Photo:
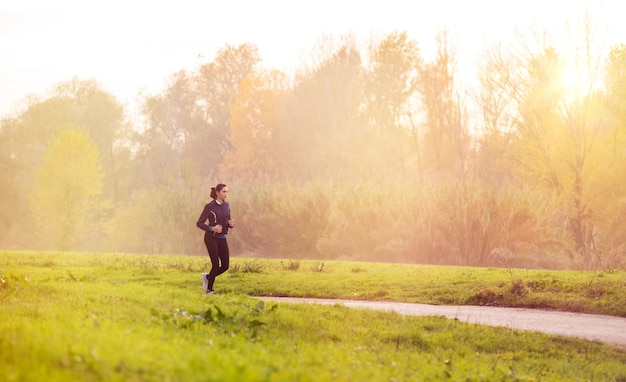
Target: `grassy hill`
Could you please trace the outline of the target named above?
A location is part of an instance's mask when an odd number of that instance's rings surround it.
[[[447,267],[396,264],[233,258],[230,270],[215,281],[216,295],[202,295],[200,273],[210,268],[206,257],[68,253],[0,252],[0,380],[33,381],[370,381],[492,381],[626,381],[626,351],[587,341],[516,330],[468,324],[440,317],[409,317],[394,313],[351,309],[341,306],[264,303],[253,296],[276,295],[383,300],[440,304],[481,304],[547,308],[625,316],[626,272],[564,272],[511,269]]]

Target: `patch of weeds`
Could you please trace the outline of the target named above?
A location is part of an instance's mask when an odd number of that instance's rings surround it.
[[[268,324],[262,320],[264,315],[272,313],[277,309],[278,305],[274,304],[267,310],[264,301],[260,301],[255,305],[244,305],[248,310],[239,310],[232,313],[227,313],[217,305],[215,305],[202,312],[192,313],[182,309],[176,309],[170,319],[178,326],[185,329],[193,327],[195,325],[212,325],[224,329],[233,334],[244,332],[249,333],[252,338],[258,338],[260,329]],[[169,316],[165,316],[153,310],[152,315],[160,318],[165,321],[169,321]]]
[[[595,284],[590,284],[587,288],[586,293],[587,297],[596,299],[604,297],[608,293],[605,288],[601,285],[594,283]]]
[[[56,264],[54,260],[49,259],[44,261],[39,265],[42,267],[51,268],[55,266]]]
[[[10,274],[6,276],[2,273],[0,273],[0,290],[14,290],[19,289],[21,285],[29,284],[29,278],[24,274],[17,274],[19,275]]]
[[[77,282],[83,282],[88,281],[88,279],[87,275],[84,275],[80,277],[71,271],[70,270],[66,270],[66,273],[68,277],[66,280]]]
[[[509,294],[513,295],[511,296],[522,297],[528,295],[529,292],[523,280],[519,279],[513,281],[511,286],[509,290]]]
[[[377,291],[371,295],[373,299],[374,298],[382,298],[388,295],[388,292],[383,290],[379,290]]]
[[[272,313],[278,308],[278,304],[273,304],[269,310],[266,310],[264,301],[258,301],[258,303],[254,306],[247,305],[252,316],[252,319],[245,320],[244,318],[241,323],[246,326],[248,330],[252,330],[252,337],[257,338],[259,329],[267,325],[265,322],[261,321],[259,317],[260,317],[267,313]]]
[[[482,286],[475,295],[471,296],[468,300],[469,303],[483,306],[500,305],[504,302],[509,303],[509,301],[528,296],[530,291],[522,279],[516,279],[511,281],[511,285],[506,289],[502,289],[506,287],[507,283],[499,283],[498,286],[502,291],[495,291],[488,287]]]
[[[180,271],[189,272],[191,273],[196,271],[195,265],[194,263],[179,261],[175,261],[177,262],[169,262],[164,265],[165,270],[166,269],[171,269]]]
[[[28,283],[29,281],[28,277],[24,274],[20,274],[16,275],[12,274],[8,277],[13,281],[18,282]]]
[[[106,263],[99,257],[94,257],[89,261],[89,265],[93,267],[102,267],[106,265]]]
[[[597,299],[601,298],[611,293],[603,285],[599,283],[598,278],[604,277],[604,272],[594,272],[594,273],[586,288],[586,296],[590,298]]]
[[[66,270],[66,273],[69,278],[70,281],[76,281],[76,282],[80,281],[77,275],[75,275],[72,271],[68,270]]]
[[[399,333],[390,335],[385,338],[381,338],[383,342],[388,343],[395,344],[396,351],[409,349],[412,351],[418,350],[427,351],[431,348],[431,344],[424,337],[421,333],[415,332],[411,332],[407,333]]]
[[[180,327],[184,328],[188,328],[197,323],[202,325],[215,324],[219,326],[222,326],[236,322],[236,314],[226,315],[219,306],[214,306],[214,309],[210,307],[206,311],[197,313],[191,313],[183,309],[176,308],[172,317],[173,322]]]
[[[352,273],[358,273],[365,272],[367,271],[363,268],[359,267],[355,267],[351,268],[351,270]]]
[[[564,290],[568,288],[567,282],[553,277],[547,278],[548,277],[537,280],[531,280],[526,283],[526,285],[531,291],[536,292],[549,292],[560,291]]]
[[[319,262],[317,263],[311,267],[311,271],[314,272],[323,272],[324,270],[325,265],[324,262]]]
[[[544,280],[532,280],[527,283],[527,287],[536,292],[541,291],[543,291],[547,289],[547,282]]]
[[[144,272],[149,273],[150,273],[160,268],[158,263],[157,263],[153,260],[146,257],[144,258],[141,258],[137,260],[136,264],[136,268],[137,268]]]
[[[482,288],[474,295],[469,298],[468,301],[471,304],[486,306],[496,305],[500,304],[503,300],[503,296],[500,294],[495,292],[488,288]]]
[[[185,270],[186,266],[186,264],[181,261],[178,261],[174,262],[169,262],[165,263],[164,268],[165,269],[166,269],[181,270],[179,271]]]
[[[626,382],[626,374],[621,374],[619,373],[615,375],[615,382]]]
[[[233,273],[261,273],[263,270],[263,265],[258,262],[250,261],[252,262],[245,262],[242,264],[234,264],[234,265],[230,267],[230,272]]]
[[[157,309],[153,307],[150,311],[152,316],[161,320],[167,322],[172,318],[171,315],[164,313],[161,312]]]
[[[295,271],[296,271],[300,268],[300,264],[301,265],[299,260],[290,260],[286,265],[282,260],[280,263],[281,267],[286,270]]]

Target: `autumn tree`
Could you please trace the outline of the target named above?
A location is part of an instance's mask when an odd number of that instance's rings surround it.
[[[470,144],[470,138],[467,113],[464,104],[464,99],[456,77],[457,66],[455,53],[450,44],[448,33],[445,29],[439,33],[436,39],[436,51],[435,58],[421,66],[419,73],[418,87],[425,116],[424,131],[422,135],[422,143],[425,163],[438,174],[450,175],[464,181]]]
[[[141,145],[142,177],[145,186],[152,187],[163,183],[162,173],[167,172],[181,175],[181,162],[195,163],[201,176],[214,176],[231,146],[228,140],[230,132],[230,107],[242,81],[254,68],[260,60],[256,46],[249,44],[243,44],[237,47],[226,46],[218,51],[214,59],[192,71],[182,70],[170,76],[163,91],[145,98],[141,112],[145,117],[145,131],[139,138]]]
[[[476,139],[478,143],[477,156],[473,169],[477,180],[484,184],[502,187],[511,182],[512,176],[510,169],[504,159],[510,144],[515,135],[515,121],[517,117],[517,111],[514,98],[509,93],[507,85],[514,81],[516,67],[513,58],[505,53],[502,44],[497,44],[485,52],[479,65],[478,74],[478,80],[479,88],[475,97],[477,109],[477,123]]]
[[[231,147],[226,153],[224,162],[221,167],[223,172],[240,178],[252,180],[259,179],[277,179],[286,173],[284,168],[291,164],[291,157],[289,147],[290,142],[286,140],[285,133],[287,126],[286,103],[289,89],[284,73],[276,70],[267,70],[249,74],[242,82],[230,110],[230,140]]]
[[[172,173],[180,175],[181,163],[185,161],[200,163],[204,157],[191,148],[199,143],[194,135],[201,131],[209,129],[204,118],[204,114],[198,103],[198,98],[192,76],[185,71],[180,71],[170,76],[164,90],[160,93],[147,97],[144,101],[142,111],[147,120],[145,130],[138,138],[141,149],[138,157],[142,164],[140,172],[141,185],[148,188],[157,186],[163,182],[162,173]],[[205,142],[205,151],[210,154],[212,150],[208,150],[209,142]]]
[[[608,114],[609,123],[606,129],[602,131],[600,159],[596,181],[592,186],[599,191],[597,196],[590,201],[591,207],[594,212],[594,220],[597,225],[595,232],[595,244],[599,260],[605,267],[619,267],[626,264],[626,228],[623,223],[623,218],[626,214],[626,159],[626,45],[613,46],[608,55],[605,67],[605,81],[609,110]]]
[[[10,134],[5,127],[0,124],[0,245],[10,246],[11,243],[8,243],[8,235],[13,226],[14,222],[18,219],[18,204],[17,204],[19,189],[16,180],[17,165],[11,155],[11,147],[15,143],[11,142]]]
[[[498,86],[508,98],[502,103],[514,106],[516,114],[511,123],[514,132],[508,135],[507,149],[505,157],[511,169],[527,185],[540,188],[553,196],[561,221],[554,223],[566,226],[573,242],[575,252],[587,267],[592,266],[595,243],[594,235],[597,211],[592,208],[593,201],[599,197],[607,186],[601,159],[606,148],[604,143],[608,125],[606,96],[596,88],[596,80],[601,72],[600,55],[595,49],[590,28],[582,28],[582,38],[574,51],[562,51],[544,34],[538,34],[535,42],[524,41],[519,51],[497,57],[500,61],[492,61],[492,67],[500,69]]]
[[[351,175],[355,172],[353,166],[355,156],[360,152],[354,144],[359,138],[359,108],[361,104],[360,78],[361,68],[361,56],[349,35],[338,41],[330,38],[320,40],[314,56],[309,64],[298,71],[295,76],[292,95],[287,106],[289,115],[290,129],[287,133],[289,142],[293,145],[292,159],[295,170],[292,175],[298,179],[310,179],[311,177],[331,175],[341,177]]]
[[[194,76],[194,85],[197,92],[197,102],[202,113],[204,125],[195,125],[190,131],[190,140],[188,144],[188,149],[191,154],[200,164],[200,173],[204,175],[210,173],[223,162],[224,155],[232,147],[229,141],[230,129],[230,115],[231,107],[240,86],[245,77],[252,73],[261,61],[257,46],[250,44],[242,44],[236,47],[228,45],[218,51],[215,58],[211,62],[201,65]]]
[[[369,57],[363,78],[363,89],[364,95],[363,118],[367,123],[368,143],[374,144],[366,150],[374,160],[369,166],[384,168],[383,173],[395,172],[403,175],[408,161],[411,139],[410,130],[411,126],[407,123],[407,116],[411,111],[410,104],[417,94],[418,86],[418,76],[422,68],[423,62],[417,41],[410,38],[406,32],[394,32],[384,36],[380,41],[373,41],[369,48]]]
[[[409,37],[406,32],[395,32],[387,35],[379,42],[372,44],[364,82],[365,90],[366,114],[371,128],[383,132],[388,132],[400,128],[400,114],[403,110],[402,106],[414,95],[417,89],[418,73],[422,66],[422,60],[417,42]]]
[[[626,123],[626,44],[621,44],[614,47],[610,50],[606,64],[606,74],[605,81],[611,105],[612,112],[615,116],[618,122],[623,125]]]
[[[103,175],[98,150],[86,133],[74,128],[64,128],[50,143],[45,153],[43,162],[37,173],[35,187],[31,195],[31,208],[36,235],[31,239],[39,248],[55,250],[80,250],[97,248],[97,242],[102,236],[104,205],[101,200]]]

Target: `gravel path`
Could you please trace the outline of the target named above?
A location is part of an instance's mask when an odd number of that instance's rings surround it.
[[[573,337],[600,342],[621,348],[626,349],[626,318],[602,315],[528,309],[475,306],[448,306],[406,303],[350,300],[320,299],[281,297],[262,297],[261,300],[291,303],[305,303],[329,305],[338,304],[353,308],[371,309],[386,311],[393,311],[407,315],[430,316],[443,316],[465,322],[540,332]]]

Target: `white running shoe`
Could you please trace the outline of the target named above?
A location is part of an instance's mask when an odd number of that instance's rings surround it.
[[[208,289],[208,277],[207,279],[208,273],[202,273],[203,286],[203,290],[205,294],[209,292]]]
[[[214,290],[208,290],[206,293],[206,295],[212,295],[214,294]]]

